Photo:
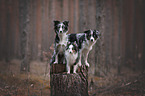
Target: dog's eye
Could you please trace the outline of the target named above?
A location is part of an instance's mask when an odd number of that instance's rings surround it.
[[[61,27],[64,28],[64,26]]]
[[[73,54],[75,51],[76,50],[73,50]]]

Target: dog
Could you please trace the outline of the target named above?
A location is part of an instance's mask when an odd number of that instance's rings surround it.
[[[87,60],[89,52],[91,51],[93,46],[99,38],[99,33],[100,35],[99,31],[93,30],[89,29],[91,30],[84,31],[84,35],[83,33],[79,38],[78,43],[79,46],[78,46],[80,54],[79,65],[80,67],[82,65],[81,61],[81,57],[84,56],[85,64],[85,65],[89,67],[90,65]]]
[[[67,46],[67,39],[68,25],[69,21],[64,21],[62,22],[58,21],[54,21],[54,28],[56,35],[54,45],[54,50],[52,58],[50,62],[50,64],[57,64],[55,63],[64,64],[65,62],[65,53],[64,55],[66,44]]]
[[[76,71],[78,68],[79,54],[78,46],[76,42],[77,41],[71,42],[68,41],[65,52],[65,56],[66,60],[67,64],[66,62],[67,73],[70,74],[71,66],[73,66],[73,73],[76,73]]]

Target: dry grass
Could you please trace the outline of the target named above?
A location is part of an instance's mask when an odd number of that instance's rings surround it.
[[[1,61],[0,64],[0,94],[3,94],[1,96],[29,96],[27,95],[34,96],[49,96],[50,94],[50,74],[49,76],[50,65],[46,71],[47,62],[33,61],[30,64],[30,68],[31,68],[30,72],[22,73],[20,71],[20,67],[21,61],[19,60],[13,60],[8,63]],[[145,83],[143,83],[143,80],[145,80],[145,78],[139,79],[135,79],[138,78],[140,73],[136,71],[131,70],[128,68],[123,68],[123,70],[120,75],[116,74],[114,74],[116,71],[116,69],[112,69],[111,71],[113,74],[114,75],[110,74],[109,76],[103,77],[94,76],[93,74],[89,74],[88,83],[89,81],[89,92],[90,96],[107,96],[126,95],[130,95],[134,94],[138,95],[139,93],[137,92],[141,92],[143,93],[139,95],[145,94],[145,90],[143,86],[145,86]],[[138,89],[137,87],[141,87],[143,89]],[[133,83],[136,82],[135,84]]]
[[[20,71],[20,67],[21,61],[19,60],[13,60],[8,63],[1,61],[0,64],[0,94],[1,94],[0,96],[17,96],[15,95],[22,96],[29,96],[27,95],[34,96],[49,96],[50,94],[50,85],[49,66],[47,72],[46,71],[46,66],[47,62],[37,62],[35,61],[31,62],[30,66],[31,70],[30,72],[22,73]]]

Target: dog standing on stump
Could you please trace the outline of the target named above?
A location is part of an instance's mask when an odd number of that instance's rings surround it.
[[[54,64],[52,63],[57,64],[55,63],[64,64],[65,62],[65,53],[64,55],[65,48],[67,44],[67,39],[68,25],[69,21],[64,21],[62,22],[58,21],[54,21],[54,28],[56,35],[54,45],[54,52],[52,58],[50,62],[50,64]]]
[[[80,55],[79,64],[82,65],[81,61],[81,57],[84,56],[85,64],[85,65],[89,67],[90,66],[87,60],[89,52],[91,51],[93,46],[99,38],[99,33],[100,35],[99,31],[93,30],[89,29],[91,30],[84,31],[85,35],[84,33],[79,39],[79,49]]]
[[[71,66],[73,66],[73,73],[76,73],[76,71],[78,68],[79,54],[78,46],[76,42],[68,42],[66,47],[65,56],[67,64],[66,63],[67,73],[70,74]]]

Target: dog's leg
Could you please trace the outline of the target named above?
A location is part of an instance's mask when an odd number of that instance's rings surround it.
[[[54,61],[53,65],[54,64],[58,63],[58,53],[55,53],[53,63]]]
[[[89,52],[89,50],[85,50],[84,53],[84,55],[85,65],[89,67],[90,66],[87,60]]]
[[[55,60],[54,64],[57,64],[58,62],[58,54],[55,55]]]
[[[66,66],[67,68],[67,74],[70,74],[70,67],[68,63],[68,61],[66,65],[68,66]]]
[[[79,52],[79,57],[78,55],[79,59],[78,62],[80,67],[82,64],[81,60],[82,52]]]
[[[58,45],[55,50],[55,59],[54,64],[58,63],[58,56],[59,50]]]
[[[79,61],[79,66],[81,66],[82,65],[81,60],[81,56],[80,54]]]
[[[56,43],[55,44],[54,49],[55,47],[52,58],[50,61],[50,65],[53,64],[58,63],[56,62],[57,60],[56,59],[58,58],[56,58],[58,54],[59,49],[58,51],[58,47]]]
[[[74,64],[73,74],[74,72],[75,74],[78,67],[78,63],[81,61],[79,61],[80,57],[80,52],[78,52],[78,56]],[[80,64],[80,66],[81,66],[81,65]]]
[[[66,64],[66,59],[64,54],[63,60],[63,64]]]
[[[73,73],[76,73],[76,71],[78,68],[78,64],[77,64],[75,65],[74,66]]]
[[[79,61],[80,59],[80,53],[78,51],[78,55],[74,64],[74,65],[79,64],[77,63],[81,61]]]
[[[54,49],[54,51],[52,57],[50,61],[50,65],[54,63],[55,59],[55,57],[56,53]]]
[[[65,53],[65,49],[64,47],[63,54],[63,64],[66,64],[66,58]]]

